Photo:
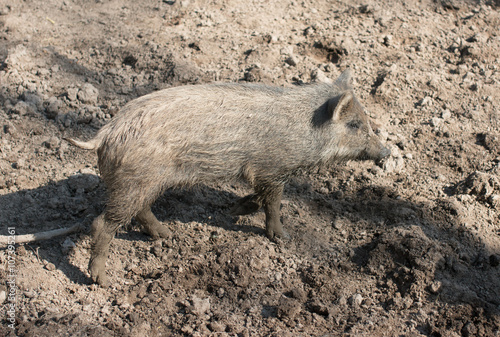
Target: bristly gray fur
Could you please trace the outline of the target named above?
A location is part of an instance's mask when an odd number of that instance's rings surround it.
[[[73,145],[97,150],[100,173],[107,187],[109,198],[105,213],[95,221],[96,234],[91,263],[91,273],[96,280],[103,277],[104,255],[115,230],[136,215],[154,236],[163,230],[150,210],[150,206],[162,191],[168,188],[244,179],[256,189],[255,197],[248,197],[238,210],[241,214],[262,206],[266,212],[266,233],[271,238],[282,234],[282,226],[279,217],[279,204],[284,184],[290,175],[299,170],[352,159],[378,159],[388,154],[371,129],[363,108],[352,92],[350,72],[344,72],[333,85],[321,83],[285,88],[254,84],[211,84],[171,88],[153,93],[129,102],[111,122],[104,126],[92,140],[85,142],[68,139]]]

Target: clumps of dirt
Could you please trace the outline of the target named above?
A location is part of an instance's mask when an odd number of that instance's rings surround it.
[[[498,177],[498,168],[492,172],[482,172],[476,171],[472,173],[464,180],[457,185],[455,192],[457,194],[474,195],[479,201],[486,202],[495,208],[500,209],[500,181]]]
[[[7,284],[0,284],[0,335],[177,336],[400,336],[497,336],[500,325],[499,128],[500,75],[499,2],[490,0],[394,1],[228,1],[223,4],[196,0],[139,2],[135,1],[35,1],[0,3],[0,224],[16,228],[16,234],[34,233],[81,224],[86,230],[105,205],[106,193],[98,177],[95,154],[70,147],[63,137],[89,138],[130,100],[170,86],[212,82],[261,82],[283,86],[302,85],[313,81],[330,82],[348,67],[354,74],[354,88],[382,141],[392,148],[393,155],[380,164],[355,162],[301,173],[286,185],[281,209],[282,221],[293,240],[278,246],[265,238],[263,212],[234,219],[227,212],[230,204],[250,191],[243,185],[231,184],[168,191],[154,204],[153,211],[173,233],[170,238],[152,242],[132,225],[120,230],[112,245],[107,268],[112,285],[107,290],[90,284],[88,270],[90,238],[87,232],[16,246],[17,290],[15,331],[9,328],[5,310],[9,301]],[[7,249],[0,251],[0,280],[8,277]]]

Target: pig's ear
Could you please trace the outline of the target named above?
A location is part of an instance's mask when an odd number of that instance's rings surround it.
[[[330,99],[328,103],[328,108],[329,116],[331,120],[336,121],[341,120],[343,116],[348,115],[352,107],[354,96],[352,91],[347,91],[340,96]]]
[[[348,68],[338,77],[334,84],[338,87],[343,90],[348,90],[352,89],[352,77],[350,69]]]

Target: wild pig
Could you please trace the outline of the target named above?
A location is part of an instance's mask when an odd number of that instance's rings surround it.
[[[135,218],[153,238],[166,237],[170,234],[153,214],[150,207],[157,197],[168,188],[242,179],[253,185],[255,193],[241,199],[233,209],[233,214],[249,214],[263,207],[266,215],[266,234],[271,239],[282,236],[283,230],[280,220],[280,203],[284,184],[290,176],[299,169],[306,169],[334,162],[356,159],[378,160],[390,154],[373,132],[363,107],[353,94],[350,71],[346,71],[332,84],[319,83],[285,88],[252,84],[216,84],[176,87],[152,93],[129,102],[113,120],[102,128],[92,140],[85,142],[68,139],[74,145],[87,149],[97,149],[99,170],[108,192],[108,199],[105,212],[95,219],[92,226],[93,240],[89,269],[92,279],[101,285],[106,282],[105,264],[110,243],[118,228]]]

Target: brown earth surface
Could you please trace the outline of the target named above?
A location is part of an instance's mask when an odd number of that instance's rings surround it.
[[[233,0],[221,2],[194,0],[153,1],[83,0],[0,1],[0,233],[7,236],[9,226],[18,234],[36,233],[83,223],[83,232],[15,246],[15,276],[8,268],[9,249],[0,249],[0,279],[15,278],[17,288],[4,281],[0,286],[1,317],[0,335],[47,336],[500,336],[500,109],[500,2],[496,1],[424,0],[420,1],[326,0],[285,1]],[[353,70],[356,93],[368,110],[382,140],[392,148],[392,157],[380,166],[370,162],[353,162],[299,174],[286,185],[281,216],[292,241],[276,245],[264,236],[264,212],[238,218],[228,215],[228,206],[251,190],[243,184],[204,186],[188,190],[169,190],[154,204],[153,212],[173,231],[172,238],[152,241],[133,224],[120,230],[112,244],[107,267],[112,287],[104,288],[91,284],[87,270],[90,242],[88,230],[93,219],[104,209],[105,189],[98,176],[96,154],[70,146],[62,137],[90,138],[128,101],[153,91],[173,86],[212,82],[256,81],[283,86],[334,79],[346,68]],[[9,327],[10,290],[16,289],[15,330]]]

